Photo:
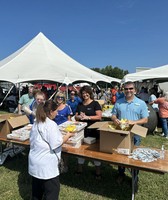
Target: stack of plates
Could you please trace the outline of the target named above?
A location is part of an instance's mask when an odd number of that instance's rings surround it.
[[[74,132],[74,136],[69,139],[66,143],[66,145],[76,148],[79,148],[83,142],[84,136],[84,129],[87,125],[87,123],[83,122],[76,122],[72,121],[68,121],[64,123],[63,123],[60,125],[59,126],[62,133],[64,136],[67,132],[66,131],[66,127],[70,125],[75,125],[75,130],[72,132]]]
[[[12,131],[12,133],[8,134],[7,133],[7,138],[10,139],[14,140],[23,141],[28,140],[30,136],[30,131],[31,127],[32,126],[28,125],[23,127]]]

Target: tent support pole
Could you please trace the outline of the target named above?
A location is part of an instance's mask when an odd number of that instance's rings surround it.
[[[1,107],[3,104],[3,103],[7,97],[9,93],[10,93],[14,86],[14,83],[13,85],[9,90],[5,96],[0,104]]]

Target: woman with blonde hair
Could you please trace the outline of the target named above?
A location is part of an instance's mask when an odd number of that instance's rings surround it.
[[[57,107],[57,113],[54,119],[54,120],[57,124],[58,125],[59,125],[67,121],[70,121],[71,119],[71,115],[73,114],[71,109],[69,105],[65,103],[67,102],[66,101],[65,94],[64,93],[59,91],[60,92],[57,92],[54,98],[55,103],[56,101]],[[65,174],[68,170],[68,157],[67,155],[63,155],[62,157],[64,161],[64,172]]]
[[[66,98],[64,93],[63,92],[60,92],[56,93],[56,94],[54,98],[54,100],[57,104],[57,114],[54,120],[57,124],[58,125],[59,125],[69,120],[71,120],[72,111],[69,105],[66,104]]]

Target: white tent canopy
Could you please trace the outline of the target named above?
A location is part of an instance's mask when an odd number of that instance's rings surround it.
[[[168,81],[168,65],[165,65],[160,67],[149,69],[150,70],[145,70],[140,72],[128,74],[124,76],[123,81],[123,82],[132,81],[136,82],[137,81],[145,81],[143,80],[154,82],[161,82]]]
[[[16,83],[36,81],[51,81],[68,84],[77,81],[96,83],[99,81],[103,81],[108,83],[115,82],[120,82],[120,79],[114,78],[107,76],[103,75],[88,68],[82,65],[70,57],[62,51],[56,46],[47,38],[40,32],[38,35],[25,45],[17,51],[1,61],[0,64],[0,80],[10,82],[16,84]]]

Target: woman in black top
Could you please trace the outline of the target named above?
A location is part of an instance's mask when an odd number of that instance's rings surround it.
[[[85,137],[96,137],[98,140],[99,136],[99,132],[95,129],[87,129],[87,127],[98,121],[100,121],[102,116],[102,113],[100,104],[96,101],[94,101],[94,98],[92,88],[89,86],[83,86],[80,90],[80,94],[82,101],[83,102],[79,104],[76,111],[75,119],[78,121],[80,121],[87,122],[87,126],[85,129],[84,134]],[[85,159],[81,158],[78,158],[78,168],[77,172],[78,174],[82,173],[82,167],[84,163]],[[100,178],[101,177],[100,172],[100,167],[101,163],[98,161],[94,161],[94,163],[96,167],[96,178]]]

